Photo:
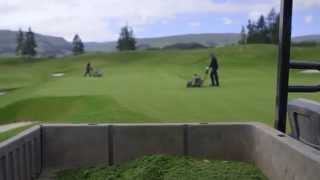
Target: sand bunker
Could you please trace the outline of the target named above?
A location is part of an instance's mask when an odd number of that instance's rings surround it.
[[[303,74],[320,74],[320,71],[318,70],[304,70],[300,72]]]
[[[53,77],[62,77],[66,74],[62,73],[54,73],[50,75]]]

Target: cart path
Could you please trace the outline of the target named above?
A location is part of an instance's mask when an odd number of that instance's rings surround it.
[[[19,122],[15,123],[8,124],[2,125],[0,125],[0,133],[1,133],[17,128],[30,125],[34,123],[35,122]]]

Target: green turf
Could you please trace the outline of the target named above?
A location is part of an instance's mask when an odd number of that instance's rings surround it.
[[[30,128],[36,124],[32,124],[34,125],[29,125],[17,128],[1,133],[0,134],[0,142],[4,141],[24,131]]]
[[[60,172],[55,179],[58,180],[134,180],[206,180],[266,180],[267,178],[262,174],[260,170],[249,164],[237,162],[220,161],[197,160],[189,158],[165,156],[147,156],[140,159],[118,166],[111,166],[113,167],[104,166],[86,169],[80,169],[68,170]]]
[[[146,51],[102,54],[88,54],[80,56],[48,60],[42,59],[31,62],[27,62],[20,59],[4,58],[0,59],[0,90],[10,89],[8,94],[0,97],[0,124],[9,122],[20,121],[61,122],[87,123],[100,122],[224,122],[237,121],[253,121],[266,123],[271,125],[274,117],[277,47],[269,45],[252,45],[248,46],[231,46],[214,49],[220,62],[220,70],[221,88],[206,87],[201,89],[189,89],[185,88],[187,80],[191,78],[193,74],[203,72],[205,67],[209,64],[209,55],[212,49],[184,51]],[[293,59],[315,60],[320,59],[320,47],[315,48],[294,48],[293,53]],[[291,83],[312,84],[319,83],[320,74],[311,74],[307,75],[301,74],[297,71],[292,71]],[[102,70],[106,75],[102,78],[86,78],[82,76],[85,65],[89,61],[97,68]],[[303,97],[320,101],[319,93],[311,94],[291,95],[289,99]],[[63,72],[67,76],[60,78],[51,78],[50,73]]]

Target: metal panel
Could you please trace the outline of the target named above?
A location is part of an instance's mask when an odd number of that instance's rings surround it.
[[[41,158],[36,158],[40,152],[41,145],[39,144],[40,140],[40,127],[36,127],[28,130],[22,133],[15,137],[1,143],[0,144],[0,180],[32,180],[37,178],[41,171],[41,167],[40,164]],[[35,164],[39,164],[38,166]]]
[[[279,131],[286,132],[286,123],[288,96],[289,71],[290,54],[291,44],[291,36],[292,16],[293,0],[282,0],[281,3],[280,21],[279,44],[278,68],[277,88],[276,107],[276,113],[275,126]]]

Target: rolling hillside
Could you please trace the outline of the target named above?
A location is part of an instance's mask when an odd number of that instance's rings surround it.
[[[143,49],[154,48],[158,49],[178,44],[198,44],[206,47],[221,46],[235,44],[237,44],[240,38],[240,35],[236,33],[209,33],[205,34],[191,34],[171,36],[164,37],[146,38],[138,38],[137,42],[138,49]],[[47,56],[61,56],[66,55],[71,53],[71,43],[67,41],[63,38],[38,34],[36,34],[36,39],[38,43],[38,51],[40,55]],[[11,56],[15,54],[16,42],[16,38],[17,32],[15,31],[4,30],[0,30],[0,56]],[[116,51],[116,42],[85,42],[85,50],[88,52],[112,52]],[[309,35],[305,36],[293,37],[293,42],[314,41],[320,42],[320,35]]]
[[[320,35],[304,35],[306,36],[301,36],[295,37],[293,38],[293,42],[302,42],[309,41],[320,42]]]
[[[38,48],[37,50],[40,56],[41,55],[49,56],[60,55],[64,55],[70,53],[71,49],[71,44],[64,39],[60,37],[56,37],[37,34],[36,34],[35,38],[38,44]],[[17,31],[0,30],[0,56],[6,56],[6,55],[10,56],[15,54]]]
[[[206,34],[196,34],[182,35],[163,37],[149,38],[145,38],[137,39],[139,49],[156,48],[161,48],[172,45],[177,44],[181,44],[196,43],[208,47],[226,45],[237,44],[240,39],[240,35],[235,33],[210,33]],[[92,42],[88,42],[84,45],[86,45],[86,50],[90,52],[111,52],[116,51],[116,42],[106,42],[102,43]],[[292,40],[294,42],[315,41],[320,42],[320,35],[308,35],[302,36],[293,37]]]
[[[149,38],[145,38],[137,39],[138,44],[138,47],[142,47],[142,49],[149,48],[163,48],[163,47],[181,43],[197,43],[207,47],[210,47],[220,45],[226,45],[237,44],[240,39],[240,35],[235,33],[210,33],[206,34],[192,34],[182,35],[163,37]],[[91,43],[89,42],[85,44],[86,46],[86,50],[92,52],[111,52],[116,50],[116,42],[112,42],[98,43],[95,42]]]

